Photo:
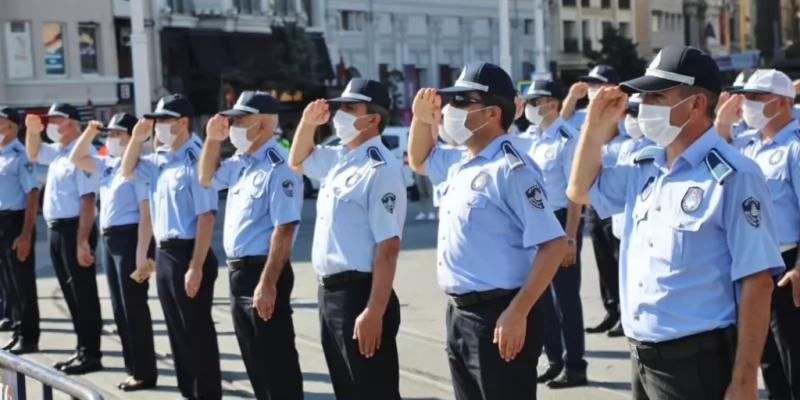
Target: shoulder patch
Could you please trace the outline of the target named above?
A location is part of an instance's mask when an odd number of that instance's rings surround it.
[[[386,164],[386,162],[383,156],[378,148],[373,146],[367,149],[367,154],[370,160],[370,162],[373,168]]]
[[[723,184],[728,177],[737,170],[728,162],[723,157],[716,149],[711,149],[705,158],[705,162],[711,173],[715,179],[719,184]]]
[[[647,146],[640,150],[634,159],[634,163],[652,162],[655,158],[657,154],[661,151],[661,148],[654,146]]]
[[[512,170],[525,164],[524,161],[511,142],[507,141],[501,142],[501,148],[504,154],[504,156],[509,165],[509,169]]]
[[[562,126],[558,128],[558,132],[560,137],[564,140],[569,140],[573,138],[573,136],[567,129]]]
[[[197,160],[197,153],[192,149],[187,149],[186,152],[186,158],[188,162],[190,165],[194,164]]]
[[[22,154],[22,150],[21,149],[17,147],[15,147],[11,148],[11,150],[14,154],[16,156],[20,156]]]
[[[268,159],[272,166],[274,167],[284,162],[283,158],[278,151],[272,148],[268,148],[266,154]]]

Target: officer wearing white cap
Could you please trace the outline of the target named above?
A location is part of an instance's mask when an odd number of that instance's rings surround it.
[[[732,91],[744,96],[742,111],[744,121],[756,131],[746,136],[750,139],[738,143],[743,154],[757,162],[766,177],[775,213],[775,224],[783,260],[787,268],[785,274],[779,278],[778,283],[772,294],[770,331],[767,338],[762,359],[762,369],[765,385],[772,399],[800,399],[800,342],[800,266],[797,247],[800,240],[800,124],[791,113],[796,92],[790,78],[782,72],[772,69],[756,71],[742,88]]]
[[[267,400],[272,399],[303,400],[303,380],[295,343],[295,334],[292,317],[291,296],[294,284],[294,273],[289,259],[301,216],[303,201],[303,178],[290,169],[287,162],[288,154],[278,143],[275,135],[281,103],[267,93],[244,91],[231,110],[221,112],[209,121],[206,131],[206,141],[201,157],[199,177],[201,183],[216,190],[227,190],[227,198],[223,242],[229,268],[231,307],[235,332],[247,372],[257,399]],[[229,137],[239,153],[220,163],[220,143]],[[233,125],[229,128],[228,118],[233,118]]]
[[[0,106],[0,281],[6,308],[10,311],[5,316],[12,323],[8,328],[13,331],[12,338],[2,349],[13,354],[24,354],[38,351],[38,344],[40,335],[38,303],[36,281],[35,248],[36,240],[35,221],[38,209],[39,190],[38,190],[34,165],[28,158],[25,148],[17,138],[18,132],[22,125],[22,118],[13,108]]]
[[[39,116],[29,114],[26,118],[26,150],[31,161],[49,165],[43,204],[43,216],[49,227],[48,233],[52,263],[70,312],[78,339],[77,353],[66,361],[55,364],[56,368],[68,374],[82,374],[102,369],[100,345],[102,321],[97,288],[94,252],[97,242],[97,232],[95,225],[97,178],[76,168],[69,160],[69,155],[80,133],[80,116],[77,110],[69,104],[55,103],[44,117],[48,118],[46,133],[52,144],[41,144],[41,133],[45,129]]]
[[[768,187],[760,167],[721,139],[712,126],[716,100],[722,88],[720,73],[714,59],[697,48],[668,45],[655,58],[643,76],[621,84],[621,88],[602,89],[591,103],[577,152],[568,191],[571,200],[593,205],[602,217],[624,212],[626,222],[621,245],[620,290],[622,324],[632,352],[632,390],[634,399],[754,399],[758,397],[758,367],[768,327],[770,298],[773,287],[773,275],[783,271]],[[602,142],[613,134],[618,120],[622,118],[627,98],[623,91],[645,93],[638,120],[644,135],[660,147],[647,147],[638,152],[633,164],[604,168],[601,161]]]
[[[537,383],[529,377],[536,369],[543,344],[546,305],[539,301],[565,256],[567,248],[564,232],[550,207],[541,171],[531,158],[517,148],[526,140],[506,134],[515,117],[516,91],[509,75],[499,66],[484,62],[472,62],[465,66],[454,86],[438,92],[451,97],[442,111],[444,132],[465,149],[436,147],[430,131],[442,100],[434,89],[422,89],[416,95],[409,143],[409,163],[416,173],[428,175],[434,185],[444,185],[440,214],[437,274],[440,286],[449,298],[447,310],[447,353],[456,399],[530,399],[536,397]]]
[[[737,90],[741,90],[756,70],[747,70],[738,74],[732,85],[724,88],[719,98],[716,113],[715,127],[718,133],[722,137],[729,142],[736,140],[746,132],[751,129],[743,119],[741,109],[743,101],[743,96],[737,94]]]
[[[336,397],[343,399],[374,399],[399,400],[399,365],[396,338],[400,322],[400,308],[398,299],[392,287],[407,208],[407,199],[401,164],[382,143],[380,135],[389,121],[390,97],[385,87],[377,81],[354,77],[339,98],[313,101],[305,110],[295,135],[290,154],[290,166],[297,172],[321,181],[312,253],[312,263],[319,277],[319,304],[323,347]],[[341,105],[333,118],[334,130],[344,146],[339,148],[315,147],[313,142],[314,130],[330,119],[328,102]]]
[[[218,203],[218,194],[215,190],[202,186],[197,179],[197,163],[201,145],[192,139],[189,126],[195,111],[187,97],[177,94],[162,98],[153,113],[147,114],[134,128],[132,138],[124,153],[121,170],[124,177],[149,184],[149,196],[154,238],[156,243],[156,282],[158,295],[162,305],[175,364],[178,387],[184,399],[222,399],[219,350],[215,326],[211,314],[215,283],[218,273],[218,261],[210,246]],[[154,128],[157,139],[169,149],[140,157],[142,146]]]
[[[149,277],[152,271],[151,261],[154,257],[154,250],[149,203],[149,187],[145,181],[127,181],[119,169],[124,148],[130,143],[132,131],[138,119],[124,112],[113,116],[105,128],[99,121],[91,121],[71,151],[70,161],[82,170],[100,177],[100,212],[99,221],[103,251],[103,267],[106,273],[115,321],[123,348],[123,357],[128,379],[117,385],[122,391],[134,391],[152,388],[156,385],[157,373],[152,322],[148,301]],[[103,156],[89,153],[98,132],[106,132],[105,144],[109,155]]]

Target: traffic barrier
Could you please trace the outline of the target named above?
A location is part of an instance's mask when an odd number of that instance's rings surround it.
[[[82,400],[103,400],[102,396],[96,391],[75,381],[62,373],[39,366],[27,360],[4,351],[0,351],[0,369],[3,387],[3,391],[0,395],[0,399],[17,400],[29,400],[26,396],[27,389],[26,384],[27,378],[40,382],[42,386],[42,400],[54,400],[53,394],[54,390],[70,395],[73,399]]]

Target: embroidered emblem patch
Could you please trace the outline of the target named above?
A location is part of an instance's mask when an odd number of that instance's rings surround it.
[[[757,199],[753,197],[749,197],[742,202],[742,209],[746,219],[748,223],[754,227],[758,228],[760,226],[761,216],[760,203]]]
[[[548,148],[545,153],[545,157],[547,160],[551,160],[555,158],[555,148]]]
[[[650,195],[652,192],[653,186],[654,180],[655,182],[655,177],[650,177],[645,183],[641,191],[641,200],[643,201],[647,199]]]
[[[103,176],[106,177],[106,178],[111,176],[113,171],[113,168],[106,168],[103,173]]]
[[[386,193],[382,198],[382,203],[384,207],[389,213],[393,213],[395,206],[396,200],[396,196],[392,193]]]
[[[683,198],[681,203],[681,207],[682,211],[688,214],[692,213],[697,210],[702,203],[703,200],[704,190],[698,187],[690,187],[685,194]]]
[[[355,185],[358,181],[360,178],[360,174],[356,172],[347,178],[345,184],[347,187],[351,187]]]
[[[471,189],[474,191],[479,191],[486,187],[487,183],[488,183],[489,177],[488,173],[484,171],[480,171],[471,182]]]
[[[544,197],[542,190],[537,184],[528,188],[525,193],[528,200],[532,206],[539,209],[543,209],[544,207],[543,199]]]
[[[785,153],[783,149],[778,149],[773,152],[769,159],[769,163],[772,165],[776,165],[780,163],[783,159]]]
[[[25,170],[29,173],[35,172],[34,171],[34,166],[32,163],[28,162],[24,165]]]
[[[285,194],[289,197],[293,197],[293,192],[294,186],[293,182],[289,180],[285,180],[282,184],[282,188]]]
[[[254,175],[253,180],[253,184],[255,187],[262,186],[266,179],[267,174],[263,171],[259,171]]]

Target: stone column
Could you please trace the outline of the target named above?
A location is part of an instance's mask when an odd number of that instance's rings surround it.
[[[464,64],[474,60],[473,37],[473,29],[474,21],[471,19],[462,17],[460,23],[460,37],[462,38],[463,60],[462,60]]]
[[[439,87],[439,59],[441,48],[441,34],[443,22],[442,18],[438,17],[428,16],[428,35],[430,39],[429,44],[430,58],[430,85],[433,87]]]
[[[403,73],[403,67],[409,57],[407,42],[407,34],[408,18],[406,15],[394,14],[393,13],[392,18],[394,40],[395,46],[394,45],[395,52],[395,64],[394,68]]]

